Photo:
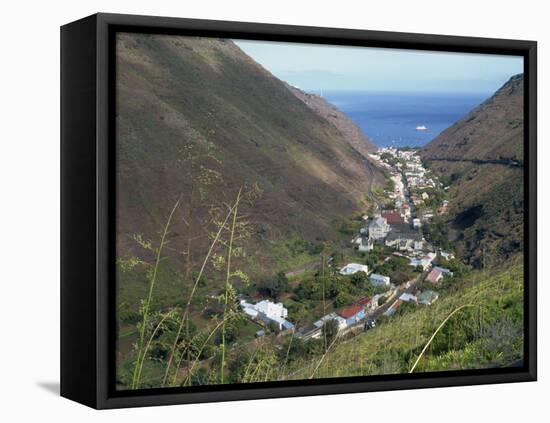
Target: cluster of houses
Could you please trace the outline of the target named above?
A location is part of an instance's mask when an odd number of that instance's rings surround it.
[[[415,151],[404,151],[391,147],[386,147],[369,156],[380,166],[387,169],[393,182],[393,192],[387,193],[395,202],[395,208],[391,210],[383,210],[371,217],[363,216],[364,224],[357,235],[352,241],[360,252],[370,252],[378,243],[408,254],[411,266],[420,266],[426,271],[435,257],[433,246],[424,239],[421,230],[423,223],[428,222],[433,218],[434,213],[443,214],[448,213],[449,202],[444,200],[438,210],[421,207],[430,197],[429,193],[421,190],[440,186],[439,181],[426,170]],[[409,195],[410,188],[415,188],[415,194]]]
[[[338,271],[340,275],[347,276],[362,272],[369,276],[370,273],[370,283],[374,286],[383,286],[390,287],[390,277],[382,275],[369,272],[368,265],[364,265],[356,263],[348,263]]]
[[[371,297],[363,297],[351,304],[345,306],[337,312],[332,312],[322,317],[313,323],[300,328],[295,331],[295,336],[303,340],[313,339],[317,339],[321,337],[323,327],[330,321],[335,321],[338,332],[342,333],[364,321],[370,313],[378,308],[379,300],[382,295],[393,295],[395,289],[390,283],[390,277],[369,272],[368,266],[357,263],[348,263],[339,270],[339,274],[345,276],[350,276],[361,272],[369,276],[370,283],[375,286],[380,286],[387,287],[389,291],[384,294],[378,294]]]
[[[423,166],[419,156],[413,151],[402,151],[388,146],[370,156],[380,167],[387,169],[393,182],[393,191],[386,193],[396,206],[390,210],[382,210],[372,216],[363,216],[364,223],[352,241],[360,252],[370,252],[377,243],[395,249],[394,254],[408,258],[410,266],[419,267],[426,273],[425,281],[436,286],[443,277],[453,276],[451,270],[432,265],[437,256],[432,245],[425,240],[421,231],[423,223],[429,222],[435,213],[444,214],[448,212],[449,203],[445,200],[437,210],[421,208],[430,198],[430,193],[421,191],[439,187],[440,183]],[[291,331],[296,336],[304,340],[322,337],[322,327],[333,320],[340,334],[356,326],[368,317],[371,312],[377,309],[381,295],[376,295],[371,298],[365,297],[334,312],[327,314],[309,325],[296,329],[288,319],[288,311],[281,302],[275,303],[269,300],[263,300],[254,304],[241,299],[240,306],[242,310],[250,319],[262,322],[273,327],[282,332]],[[368,265],[356,263],[348,263],[339,270],[339,275],[350,276],[363,271],[373,286],[387,287],[388,291],[384,295],[391,299],[395,298],[398,289],[392,285],[389,276],[369,272]],[[411,303],[430,305],[438,299],[438,293],[430,289],[421,292],[415,287],[412,291],[403,293],[393,301],[384,314],[391,317],[403,303]],[[440,256],[448,260],[454,258],[453,254],[441,251]],[[416,192],[412,195],[408,195],[411,188]],[[264,335],[265,331],[258,331],[258,336]],[[388,154],[394,160],[387,160]]]
[[[395,314],[397,310],[403,303],[410,302],[416,304],[431,305],[439,298],[439,294],[435,291],[428,289],[420,292],[415,286],[411,293],[406,292],[400,295],[399,298],[394,301],[383,315],[390,316]],[[436,286],[443,277],[453,276],[453,272],[448,269],[437,266],[434,266],[424,280]],[[426,258],[427,261],[433,260],[431,256]],[[431,261],[428,267],[431,266]]]
[[[296,331],[294,335],[304,340],[319,338],[322,333],[322,329],[325,324],[330,321],[335,321],[339,332],[344,330],[362,321],[366,316],[368,311],[376,309],[380,295],[377,295],[372,298],[364,297],[352,304],[344,307],[339,312],[333,312],[324,316],[310,325]],[[243,312],[251,319],[255,321],[261,321],[268,325],[274,325],[279,332],[289,331],[294,332],[294,324],[287,320],[288,314],[288,310],[284,307],[282,303],[275,303],[270,300],[263,300],[255,304],[253,304],[241,299],[240,306]],[[255,334],[259,337],[265,335],[265,330],[260,330]]]
[[[409,258],[409,264],[414,267],[418,267],[418,266],[422,267],[422,270],[425,271],[429,268],[431,267],[432,263],[435,259],[437,257],[436,253],[432,252],[428,252],[426,253],[418,254],[415,256]]]
[[[240,306],[243,312],[251,319],[255,321],[261,321],[267,325],[273,326],[280,332],[292,331],[295,336],[304,340],[311,339],[319,339],[322,335],[322,327],[330,321],[335,321],[338,333],[343,333],[361,323],[375,310],[379,307],[379,300],[383,295],[393,299],[398,291],[391,283],[390,277],[370,272],[367,265],[356,263],[348,263],[338,271],[340,275],[349,276],[361,272],[369,276],[369,281],[374,286],[385,287],[389,290],[382,294],[375,295],[371,298],[364,297],[338,311],[327,314],[311,324],[295,330],[295,325],[288,320],[288,311],[281,302],[275,303],[270,300],[263,300],[253,304],[243,299],[240,300]],[[403,303],[408,302],[430,305],[438,299],[438,293],[431,290],[419,291],[416,287],[410,292],[402,293],[389,307],[384,314],[391,317]],[[454,275],[449,269],[434,266],[424,280],[435,285],[444,277]],[[430,269],[432,262],[436,257],[436,253],[427,253],[423,257],[411,259],[411,265],[421,265],[425,270]],[[261,330],[255,335],[260,336],[265,335],[265,331]],[[452,256],[448,253],[441,252],[448,257]]]
[[[426,242],[419,230],[419,226],[411,226],[407,216],[395,210],[383,211],[379,214],[375,214],[372,218],[364,218],[365,226],[361,228],[357,236],[352,239],[352,243],[356,244],[359,251],[366,252],[373,250],[376,243],[383,244],[400,251],[416,251],[424,249]]]
[[[403,172],[407,181],[408,188],[415,188],[419,190],[425,189],[434,188],[438,185],[438,180],[429,174],[422,164],[419,156],[413,151],[408,151],[404,152],[398,151],[397,156],[405,161],[404,167],[400,168]],[[422,196],[423,201],[429,198],[428,194],[424,192]],[[401,166],[401,162],[397,165]]]
[[[371,312],[378,308],[378,301],[381,295],[376,295],[371,298],[364,297],[353,303],[344,307],[338,311],[330,313],[322,317],[314,323],[299,329],[294,335],[303,340],[314,339],[319,339],[322,335],[323,327],[330,321],[335,321],[338,333],[343,333],[349,329],[363,322]]]
[[[375,295],[372,299],[364,298],[344,308],[338,312],[329,314],[320,319],[311,326],[297,335],[305,339],[314,338],[321,336],[321,330],[323,325],[330,320],[335,320],[338,324],[338,330],[342,331],[349,327],[353,326],[365,319],[368,315],[368,311],[374,311],[378,306],[378,301],[381,295]],[[410,302],[416,304],[431,305],[438,299],[439,295],[437,292],[429,289],[421,292],[417,287],[413,287],[412,292],[404,292],[389,306],[384,315],[389,316],[393,316],[399,307],[404,303]],[[444,277],[454,275],[449,269],[437,266],[432,267],[432,263],[436,257],[436,253],[430,252],[418,258],[411,258],[411,265],[417,266],[418,265],[422,266],[424,270],[430,270],[425,279],[428,282],[435,285]],[[390,277],[374,273],[371,273],[369,277],[371,284],[375,286],[383,286],[389,289],[385,294],[390,298],[394,297],[396,293],[396,289],[390,282]],[[349,263],[340,270],[340,274],[345,275],[349,275],[361,272],[368,274],[368,266],[355,263]],[[450,253],[443,253],[450,257]],[[408,288],[410,281],[407,285]]]
[[[433,284],[437,284],[443,277],[449,276],[453,277],[453,272],[446,268],[435,266],[426,277],[426,279],[425,280]]]
[[[397,186],[398,184],[393,177],[402,174],[406,176],[408,187],[422,189],[435,188],[438,184],[437,179],[432,176],[424,167],[419,156],[413,150],[405,151],[392,147],[387,147],[379,149],[376,153],[370,154],[370,158],[376,162],[378,166],[386,169],[390,174]],[[394,163],[390,164],[383,159],[383,156],[388,156],[392,158]]]
[[[426,203],[430,198],[429,190],[442,187],[440,181],[429,171],[424,167],[419,156],[413,151],[404,151],[391,147],[381,149],[376,153],[370,155],[373,160],[380,166],[386,169],[390,172],[391,178],[394,184],[394,190],[387,195],[395,201],[395,207],[404,215],[410,215],[410,207],[413,206],[417,209],[418,222],[413,222],[415,228],[419,228],[422,222],[429,222],[433,217],[435,212],[440,215],[448,213],[449,209],[449,204],[448,200],[444,200],[440,206],[435,210],[428,208],[424,208]],[[382,158],[391,157],[391,164]],[[414,191],[409,197],[408,201],[405,200],[410,191]]]
[[[390,147],[380,149],[377,153],[371,154],[371,158],[380,166],[387,169],[393,182],[393,191],[386,194],[394,201],[395,208],[388,210],[383,210],[371,217],[364,216],[365,225],[352,241],[356,244],[359,251],[367,252],[372,250],[376,242],[382,243],[399,251],[406,251],[410,252],[421,251],[429,247],[424,239],[420,230],[422,223],[421,219],[417,217],[412,218],[411,209],[414,205],[414,199],[409,198],[407,184],[417,186],[421,184],[435,185],[433,178],[426,178],[426,172],[419,158],[414,151],[403,151]],[[391,165],[382,159],[383,154],[388,154],[392,157],[400,160]]]

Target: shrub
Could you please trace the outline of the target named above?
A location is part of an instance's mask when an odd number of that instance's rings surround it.
[[[270,297],[275,299],[282,293],[288,291],[288,279],[283,271],[274,276],[268,278],[259,283],[257,290],[261,295]]]

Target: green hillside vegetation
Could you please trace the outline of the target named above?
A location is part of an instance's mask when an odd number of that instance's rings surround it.
[[[437,137],[420,152],[425,162],[449,187],[450,213],[444,221],[449,228],[450,241],[457,247],[459,254],[471,263],[479,267],[502,263],[523,249],[524,194],[523,161],[524,124],[523,119],[523,74],[513,77],[491,97]]]
[[[327,378],[333,377],[406,373],[410,371],[427,343],[438,327],[453,311],[459,309],[441,328],[416,365],[414,372],[485,368],[515,365],[521,362],[523,355],[523,266],[518,258],[512,264],[500,270],[491,272],[475,271],[462,278],[448,279],[444,286],[436,288],[442,297],[430,306],[403,304],[392,318],[379,318],[377,327],[351,339],[336,342],[325,356],[321,355],[316,359],[298,359],[288,366],[287,379]]]

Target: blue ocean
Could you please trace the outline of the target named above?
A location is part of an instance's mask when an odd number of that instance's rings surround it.
[[[380,147],[393,146],[424,146],[444,130],[463,117],[471,110],[482,102],[488,97],[487,93],[474,94],[438,93],[420,94],[416,93],[330,92],[323,92],[324,98],[344,112],[355,122],[372,141]],[[416,130],[417,126],[426,126],[425,132]]]

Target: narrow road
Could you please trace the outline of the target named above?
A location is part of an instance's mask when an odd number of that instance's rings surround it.
[[[413,202],[410,198],[409,187],[408,181],[407,179],[404,171],[400,172],[404,187],[404,196],[407,203],[409,207],[411,214],[411,219],[412,219],[417,217],[416,211],[416,207]]]
[[[321,263],[320,264],[319,260],[314,260],[316,261],[309,262],[292,269],[285,272],[285,276],[288,278],[292,277],[297,276],[305,272],[310,270],[314,270],[320,267]]]
[[[465,162],[477,164],[495,164],[513,167],[523,167],[523,161],[516,160],[512,159],[468,159],[452,158],[448,158],[428,157],[428,160],[435,161],[460,162]]]

